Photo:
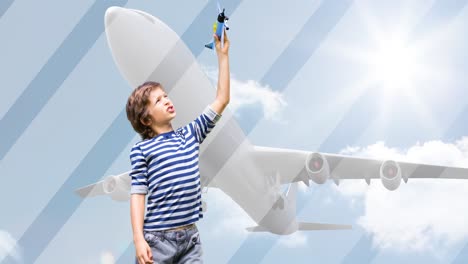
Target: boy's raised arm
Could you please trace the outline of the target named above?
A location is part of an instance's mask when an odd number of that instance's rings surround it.
[[[218,58],[219,72],[218,79],[217,92],[216,97],[214,101],[211,105],[212,110],[214,110],[217,114],[221,115],[225,108],[228,104],[230,100],[230,82],[229,61],[229,57],[228,53],[229,49],[229,41],[227,36],[224,31],[224,43],[222,49],[220,41],[215,33],[214,35],[216,46],[216,50]]]

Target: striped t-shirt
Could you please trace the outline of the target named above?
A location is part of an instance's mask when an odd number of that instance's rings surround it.
[[[160,134],[152,138],[138,142],[133,146],[130,156],[132,167],[131,174],[131,194],[147,194],[147,207],[144,223],[144,230],[151,231],[163,230],[193,223],[203,217],[201,209],[201,189],[199,169],[199,146],[221,116],[208,106],[199,117],[187,125],[174,131]]]

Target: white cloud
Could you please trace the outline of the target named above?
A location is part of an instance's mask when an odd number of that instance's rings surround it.
[[[20,250],[15,239],[7,232],[2,230],[0,230],[0,263],[5,257],[9,256],[13,258],[17,263],[22,263],[22,259],[21,255]]]
[[[272,90],[268,85],[264,86],[253,80],[242,81],[235,78],[231,75],[230,85],[231,83],[231,99],[228,107],[234,112],[243,107],[251,105],[260,104],[262,107],[265,118],[269,120],[281,121],[281,112],[287,104],[283,97],[282,93]],[[204,71],[212,81],[216,82],[218,73],[217,69],[203,67]]]
[[[115,258],[111,251],[105,251],[101,253],[101,259],[100,263],[103,264],[115,264]]]
[[[380,182],[374,181],[368,187],[364,181],[344,181],[336,190],[353,201],[357,199],[362,200],[364,204],[364,215],[359,218],[358,222],[365,230],[373,235],[374,244],[380,248],[401,251],[434,252],[434,254],[441,254],[455,244],[461,242],[468,237],[468,211],[465,202],[468,198],[468,180],[428,179],[410,179],[408,184],[402,184],[397,190],[392,192],[385,189]],[[342,150],[343,154],[382,159],[394,159],[403,161],[451,166],[468,167],[468,136],[454,143],[444,143],[440,141],[432,141],[416,145],[406,150],[400,150],[388,147],[382,142],[363,148],[355,147]]]
[[[277,243],[280,245],[289,248],[296,248],[303,247],[307,246],[307,239],[306,235],[302,232],[296,232],[292,234],[285,236],[281,236]]]
[[[246,229],[247,227],[256,226],[256,224],[243,210],[243,209],[228,196],[218,189],[210,189],[207,194],[204,195],[206,201],[208,205],[208,210],[210,214],[220,215],[222,217],[216,217],[220,219],[220,221],[217,225],[212,228],[213,235],[223,237],[227,234],[230,234],[230,237],[235,237],[239,238],[247,236],[249,232]]]

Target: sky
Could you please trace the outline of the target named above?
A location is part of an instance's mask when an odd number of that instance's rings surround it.
[[[232,100],[229,106],[251,143],[262,146],[313,151],[452,166],[468,167],[468,100],[466,94],[468,60],[468,0],[367,1],[363,0],[294,1],[221,1],[230,19],[230,61]],[[142,10],[159,18],[180,35],[206,73],[215,84],[217,73],[216,55],[202,46],[210,39],[212,23],[216,17],[216,1],[163,1],[109,0],[105,1],[8,0],[0,2],[0,70],[1,74],[0,119],[0,263],[130,263],[134,255],[128,202],[117,202],[105,196],[82,200],[74,194],[73,190],[130,169],[128,156],[131,146],[140,139],[132,130],[124,114],[124,107],[131,89],[114,64],[104,33],[104,11],[113,5]],[[255,224],[238,205],[220,190],[210,189],[203,195],[209,209],[199,223],[205,263],[467,263],[468,257],[468,181],[459,180],[411,180],[393,192],[387,191],[379,180],[373,180],[369,186],[363,181],[342,181],[338,187],[331,182],[321,185],[299,185],[297,215],[300,221],[352,224],[354,229],[347,231],[297,232],[287,237],[267,233],[251,234],[244,229]]]

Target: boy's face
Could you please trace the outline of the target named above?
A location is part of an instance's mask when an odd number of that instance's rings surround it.
[[[171,101],[165,92],[162,88],[159,87],[151,91],[149,98],[149,103],[147,107],[148,112],[151,119],[151,125],[161,126],[162,125],[166,125],[176,116],[176,112],[174,107]]]

